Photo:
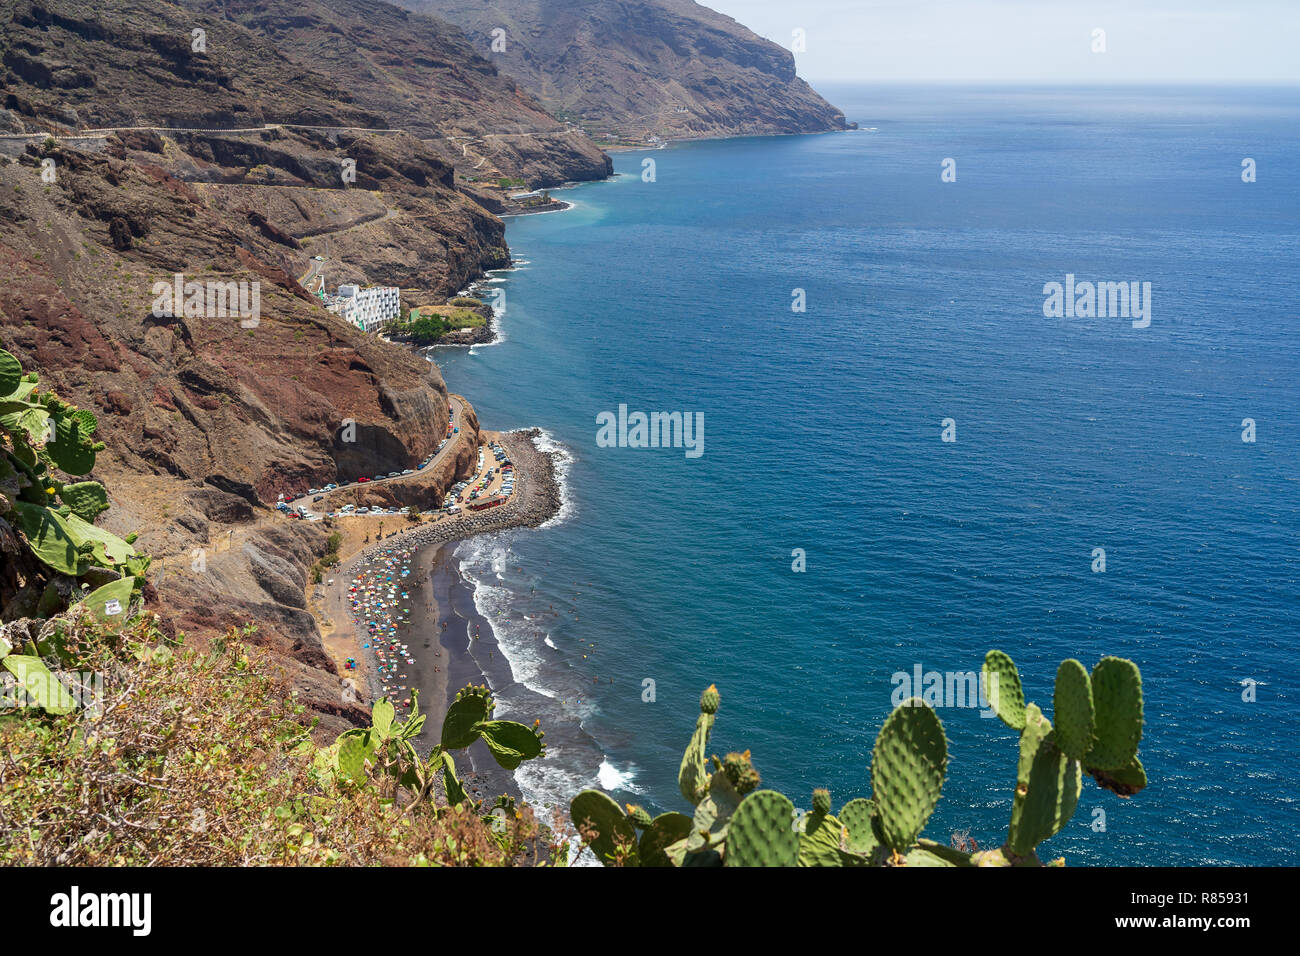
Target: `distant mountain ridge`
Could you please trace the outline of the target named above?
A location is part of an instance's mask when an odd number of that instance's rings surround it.
[[[500,175],[527,179],[534,186],[554,186],[569,180],[601,179],[611,171],[608,159],[588,137],[566,127],[470,44],[460,29],[446,21],[401,9],[388,3],[357,0],[177,0],[181,6],[230,21],[271,42],[278,52],[302,67],[323,74],[367,108],[383,116],[386,123],[426,141],[447,160],[463,170],[488,167]]]
[[[407,8],[445,18],[464,29],[475,49],[517,80],[554,114],[579,124],[597,136],[615,131],[623,138],[643,140],[653,135],[670,138],[817,132],[847,128],[843,114],[796,75],[793,55],[781,46],[760,37],[731,18],[688,0],[395,0]],[[493,52],[493,38],[504,41],[504,51]]]

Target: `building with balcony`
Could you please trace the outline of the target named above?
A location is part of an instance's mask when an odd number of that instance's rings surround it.
[[[401,315],[400,289],[396,287],[363,287],[353,284],[340,285],[337,295],[327,298],[327,309],[342,316],[346,321],[367,332],[381,328]]]

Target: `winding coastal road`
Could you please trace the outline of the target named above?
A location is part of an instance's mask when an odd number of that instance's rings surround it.
[[[326,492],[322,492],[315,495],[307,494],[287,503],[292,510],[300,506],[304,507],[308,512],[312,512],[312,498],[336,494],[345,490],[363,488],[391,483],[397,483],[413,478],[442,461],[454,448],[462,437],[462,433],[456,430],[423,469],[413,469],[409,475],[401,475],[391,478],[376,478],[367,482],[352,482]],[[451,424],[454,429],[460,429],[462,420],[463,404],[459,398],[449,396],[449,405],[451,413]],[[356,517],[369,517],[367,514]]]
[[[103,139],[120,132],[195,133],[236,134],[259,133],[281,128],[300,129],[329,132],[356,132],[380,134],[399,134],[405,130],[339,126],[318,126],[278,123],[252,127],[232,128],[198,128],[147,126],[116,127],[96,128],[66,133],[37,132],[0,134],[0,139],[13,140],[41,140],[52,138],[58,140]]]

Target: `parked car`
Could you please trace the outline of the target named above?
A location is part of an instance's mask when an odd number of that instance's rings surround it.
[[[357,479],[358,483],[366,483],[372,480],[368,477],[361,477]]]

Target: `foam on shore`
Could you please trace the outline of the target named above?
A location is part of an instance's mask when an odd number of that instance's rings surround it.
[[[539,452],[549,457],[553,465],[555,484],[558,490],[560,505],[557,514],[539,526],[544,529],[564,523],[577,513],[576,501],[571,493],[569,477],[575,457],[572,451],[544,429],[538,428],[532,440],[534,445]]]

